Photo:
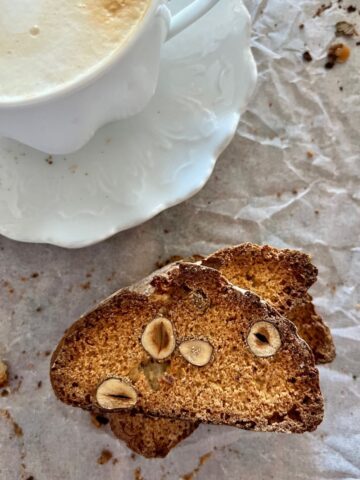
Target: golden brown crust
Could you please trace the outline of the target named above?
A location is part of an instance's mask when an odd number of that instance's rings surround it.
[[[133,369],[148,360],[139,340],[146,325],[159,314],[163,314],[172,321],[178,341],[189,336],[206,337],[214,347],[214,361],[202,368],[191,366],[176,350],[169,360],[167,373],[174,379],[173,383],[159,382],[159,390],[153,391],[142,370],[133,383],[138,393],[138,402],[132,411],[155,416],[233,425],[243,428],[261,431],[303,432],[315,429],[322,419],[323,409],[317,374],[312,354],[307,346],[297,335],[293,324],[279,315],[277,311],[249,292],[242,294],[215,270],[185,263],[171,268],[166,274],[155,277],[152,281],[153,290],[148,295],[122,290],[75,323],[60,343],[52,358],[51,381],[56,394],[64,402],[86,409],[96,410],[95,394],[97,385],[108,376],[127,377]],[[272,358],[256,358],[249,349],[246,340],[250,328],[256,321],[267,321],[279,330],[283,345]],[[208,307],[203,311],[194,300],[194,293],[199,293],[208,301]]]
[[[312,297],[307,293],[303,298],[302,302],[292,308],[286,315],[288,319],[294,322],[298,329],[298,335],[307,342],[311,348],[314,354],[316,363],[328,363],[333,361],[336,355],[335,348],[330,330],[327,325],[323,322],[322,318],[318,315],[312,302]]]
[[[142,414],[124,413],[126,414],[108,415],[111,428],[116,437],[122,440],[135,452],[147,458],[164,457],[182,440],[190,435],[198,426],[199,422],[190,422],[174,419],[148,417]]]

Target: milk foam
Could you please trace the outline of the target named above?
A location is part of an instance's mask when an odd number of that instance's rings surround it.
[[[144,16],[152,0],[0,0],[0,101],[10,101],[33,98],[52,91],[84,75],[117,51],[127,40]]]

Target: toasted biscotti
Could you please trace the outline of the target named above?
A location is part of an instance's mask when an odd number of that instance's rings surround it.
[[[302,252],[285,249],[281,250],[268,246],[261,246],[248,243],[219,250],[202,261],[203,265],[217,269],[232,283],[246,289],[253,291],[270,303],[281,313],[295,323],[301,337],[308,343],[314,354],[316,362],[321,363],[331,362],[335,356],[335,348],[330,331],[321,318],[315,311],[311,298],[307,291],[317,278],[317,269],[311,262],[310,257]]]
[[[126,414],[108,414],[111,428],[116,437],[122,440],[135,452],[147,458],[164,457],[183,439],[189,436],[198,427],[198,422],[193,422],[181,420],[173,419],[150,417],[140,414],[124,413]]]
[[[254,282],[257,289],[269,303],[276,296],[276,306],[281,308],[289,320],[293,321],[297,326],[300,337],[306,339],[311,346],[316,359],[319,364],[331,361],[335,355],[335,351],[331,335],[328,328],[316,313],[309,294],[305,293],[316,277],[317,271],[310,263],[310,258],[306,255],[299,252],[288,250],[280,250],[270,247],[259,247],[251,243],[223,249],[206,258],[198,256],[184,261],[196,261],[217,268],[220,272],[230,275],[233,281],[240,287],[254,288]],[[162,453],[169,452],[174,445],[184,438],[184,430],[178,430],[178,420],[176,425],[172,425],[173,420],[165,419],[158,423],[150,419],[147,425],[153,433],[147,436],[147,449],[143,449],[141,435],[133,436],[131,444],[126,433],[122,430],[129,421],[133,429],[137,420],[141,427],[147,423],[147,418],[137,414],[136,418],[122,413],[112,415],[113,432],[119,438],[126,441],[129,447],[146,456],[157,455],[157,439],[162,438],[161,449]],[[169,442],[163,440],[161,428],[167,429]],[[183,421],[183,427],[191,432],[191,422]],[[251,266],[250,273],[248,267],[249,263]],[[245,257],[250,254],[250,258]],[[179,432],[176,442],[177,432]]]
[[[216,270],[197,265],[184,263],[171,267],[164,273],[152,279],[145,295],[135,291],[121,290],[76,322],[65,335],[53,355],[51,365],[51,382],[56,394],[63,402],[85,409],[109,413],[129,411],[154,416],[232,425],[242,428],[261,431],[301,432],[314,430],[322,420],[323,408],[318,376],[311,350],[298,336],[294,325],[256,295],[233,286]],[[157,383],[157,390],[152,387],[149,377]],[[151,369],[151,375],[145,375],[145,368]]]

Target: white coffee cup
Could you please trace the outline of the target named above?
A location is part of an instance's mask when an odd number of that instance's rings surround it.
[[[154,95],[158,79],[161,45],[182,31],[209,11],[220,0],[196,0],[173,17],[163,0],[152,0],[145,17],[130,39],[115,56],[87,75],[64,87],[32,99],[22,99],[11,102],[0,102],[0,135],[19,141],[27,145],[50,154],[66,154],[76,151],[86,144],[99,128],[112,121],[126,118],[140,112]]]

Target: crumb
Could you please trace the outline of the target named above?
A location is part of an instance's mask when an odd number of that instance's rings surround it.
[[[319,215],[320,211],[319,213],[319,210],[315,210],[314,213],[317,215]]]
[[[348,13],[352,13],[356,11],[357,9],[355,6],[351,5],[347,7],[347,11]]]
[[[341,86],[339,86],[339,90],[342,91],[343,91],[343,87]]]
[[[50,165],[54,164],[53,163],[53,159],[52,155],[50,155],[44,160]]]
[[[165,229],[163,230],[164,234],[168,234],[169,232],[169,230],[167,229]]]
[[[354,381],[356,381],[358,377],[356,376],[358,375],[353,374],[352,377]]]
[[[90,289],[91,285],[91,283],[92,282],[88,281],[84,283],[79,286],[84,290],[86,290]]]
[[[23,435],[23,431],[21,427],[14,421],[13,422],[13,426],[14,432],[17,437],[22,437]]]
[[[35,480],[33,476],[32,475],[28,477],[27,478],[26,480]]]
[[[335,28],[335,33],[337,37],[342,36],[350,37],[354,36],[358,34],[354,25],[348,22],[344,21],[340,21],[336,23]]]
[[[304,29],[304,24],[302,23],[299,25],[299,29],[302,30]]]
[[[97,460],[97,462],[99,465],[103,465],[109,462],[110,460],[113,456],[112,452],[106,449],[103,449],[101,453]]]
[[[332,3],[331,3],[327,5],[323,4],[318,8],[313,17],[314,18],[322,15],[323,12],[331,8],[332,7]]]
[[[141,468],[139,467],[134,470],[134,480],[144,480],[144,478],[141,473]]]
[[[326,69],[331,69],[335,66],[336,62],[341,64],[346,62],[350,56],[350,48],[346,45],[342,43],[338,43],[330,46],[328,50],[327,59],[325,66]]]
[[[34,279],[39,277],[39,273],[35,272],[31,274],[31,278],[33,278]]]
[[[42,386],[42,381],[38,381],[37,386],[37,387],[39,390]]]
[[[292,192],[293,195],[297,195],[298,193],[299,192],[295,189],[293,189]]]
[[[212,452],[208,452],[208,453],[201,456],[199,460],[198,465],[193,471],[182,476],[182,480],[193,480],[193,479],[197,474],[201,468],[212,455]]]
[[[91,413],[90,416],[91,416],[91,420],[93,424],[96,428],[100,428],[103,426],[108,424],[109,422],[108,418],[105,417],[99,414]]]
[[[36,308],[36,312],[38,312],[38,313],[42,311],[42,307],[40,306]]]
[[[269,108],[271,108],[273,104],[272,102],[269,102]]]
[[[356,44],[356,46],[360,46],[360,41],[357,41]]]
[[[28,280],[28,278],[24,276],[20,277],[20,280],[23,282],[27,282]]]
[[[112,464],[115,465],[120,461],[116,458],[115,457],[112,461]]]
[[[86,273],[86,278],[91,278],[92,277],[92,273],[91,272],[87,272],[89,273]]]
[[[304,61],[306,62],[310,62],[314,59],[313,58],[310,52],[308,51],[304,51],[302,56]]]
[[[136,458],[136,454],[135,453],[131,453],[130,457],[134,462]]]
[[[282,194],[281,192],[277,192],[276,194],[277,198],[279,198],[283,195]]]
[[[4,387],[7,385],[8,381],[8,368],[6,364],[2,361],[0,359],[0,387]]]
[[[312,151],[308,150],[306,154],[308,159],[312,159],[314,157],[314,153]]]
[[[45,357],[50,356],[51,352],[50,350],[46,350],[44,353],[44,355],[47,356]]]
[[[5,389],[1,391],[0,396],[1,397],[7,397],[9,395],[9,391],[6,389]]]

